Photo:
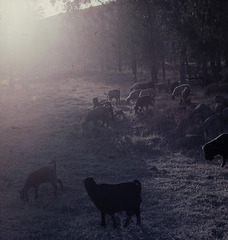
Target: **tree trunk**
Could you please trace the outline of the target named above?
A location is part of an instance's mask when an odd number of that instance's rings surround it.
[[[185,58],[183,58],[181,59],[180,70],[180,82],[181,84],[185,83]]]
[[[206,51],[203,55],[203,61],[202,59],[203,63],[202,69],[203,73],[203,81],[204,85],[205,85],[209,84],[208,73],[207,58],[207,56]]]
[[[131,67],[134,80],[134,82],[137,82],[137,65],[136,54],[134,42],[134,38],[132,34],[130,39],[131,55]]]
[[[121,48],[121,44],[119,40],[118,47],[118,71],[121,72],[122,72],[122,59]]]
[[[162,64],[162,71],[163,81],[164,83],[166,79],[165,68],[165,59],[163,59]]]
[[[191,70],[189,65],[188,58],[189,57],[185,56],[185,73],[189,75],[190,78],[191,76]]]
[[[218,76],[219,74],[220,73],[222,69],[221,60],[221,53],[219,49],[217,52],[216,60],[217,72]]]
[[[217,82],[217,71],[215,63],[215,52],[212,51],[211,54],[210,58],[211,68],[213,82]]]
[[[156,46],[157,48],[155,40],[156,36],[155,37],[155,32],[153,32],[155,31],[151,32],[150,37],[150,59],[151,75],[151,81],[153,82],[154,86],[157,81],[158,77],[158,70],[157,57]]]
[[[131,67],[133,76],[134,78],[134,82],[137,82],[137,63],[135,55],[134,57],[133,55],[132,60]]]

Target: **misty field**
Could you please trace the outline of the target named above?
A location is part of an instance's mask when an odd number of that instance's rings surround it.
[[[212,163],[205,160],[200,145],[190,149],[181,148],[175,145],[176,139],[172,139],[177,127],[178,121],[189,113],[190,107],[180,106],[179,99],[172,101],[169,93],[160,93],[155,97],[157,110],[151,107],[147,112],[136,115],[133,109],[135,104],[127,105],[125,101],[133,82],[127,74],[93,74],[86,76],[77,76],[53,75],[37,78],[25,83],[17,82],[14,89],[1,83],[0,107],[1,111],[0,133],[0,240],[43,240],[47,239],[55,240],[126,239],[171,240],[228,239],[227,227],[228,223],[228,167],[220,168],[221,158],[216,158]],[[138,179],[142,182],[141,226],[136,226],[136,220],[134,216],[128,228],[123,228],[125,213],[116,214],[121,226],[114,230],[110,216],[106,216],[107,228],[100,227],[100,213],[89,199],[82,181],[87,177],[94,177],[98,183],[118,183]],[[49,165],[52,160],[57,161],[57,175],[62,181],[66,190],[64,194],[58,187],[58,197],[53,196],[53,187],[49,184],[41,185],[38,199],[34,199],[34,191],[29,191],[30,201],[26,203],[20,199],[19,194],[29,173],[45,165]],[[92,98],[106,99],[105,93],[114,88],[120,88],[121,94],[121,104],[113,104],[116,121],[111,121],[109,128],[89,126],[88,131],[82,131],[81,125],[88,111],[93,107]],[[194,88],[191,98],[194,104],[201,103],[213,104],[213,98],[204,98],[202,88]]]

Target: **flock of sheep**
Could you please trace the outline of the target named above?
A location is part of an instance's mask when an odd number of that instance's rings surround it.
[[[134,106],[135,113],[142,112],[146,107],[146,111],[150,105],[156,108],[155,105],[155,97],[158,92],[163,90],[167,91],[172,90],[172,99],[178,96],[181,96],[181,103],[186,104],[190,103],[189,97],[191,92],[191,88],[189,84],[183,84],[179,85],[177,81],[177,83],[170,84],[170,82],[157,84],[156,86],[157,90],[156,91],[152,82],[137,82],[131,88],[131,93],[127,96],[126,101],[127,104],[130,104],[131,101],[135,101],[135,108]],[[98,101],[98,98],[94,98],[93,101],[94,107],[87,115],[84,122],[82,124],[82,129],[87,129],[90,122],[93,122],[94,125],[96,125],[98,121],[102,121],[103,125],[105,124],[109,127],[109,119],[110,119],[109,115],[111,114],[114,121],[113,107],[111,103],[114,98],[116,103],[120,103],[120,89],[113,89],[108,92],[108,101]]]
[[[101,225],[105,227],[105,215],[107,214],[111,215],[113,223],[113,227],[117,227],[117,223],[114,214],[117,212],[125,211],[127,216],[124,226],[125,228],[129,225],[131,217],[135,215],[137,219],[136,225],[141,225],[140,208],[141,200],[141,184],[139,180],[117,184],[97,184],[92,177],[84,179],[84,185],[90,199],[101,212]],[[127,105],[131,101],[135,100],[135,105],[134,107],[135,113],[143,111],[145,106],[147,110],[149,105],[155,106],[155,97],[159,91],[172,92],[171,98],[175,100],[175,97],[180,96],[180,104],[191,104],[190,94],[191,92],[191,87],[188,83],[180,85],[176,82],[171,84],[169,80],[167,83],[161,83],[156,85],[156,90],[151,82],[142,82],[136,83],[131,87],[131,91],[126,100]],[[30,188],[35,188],[35,198],[38,197],[39,186],[43,183],[50,182],[54,189],[54,195],[57,195],[57,182],[64,192],[62,181],[56,176],[56,161],[51,162],[55,165],[43,167],[31,173],[28,177],[23,188],[20,192],[20,198],[23,200],[28,201],[29,197],[28,193]],[[92,110],[89,111],[82,125],[83,130],[87,129],[90,122],[91,122],[95,125],[100,121],[108,127],[110,115],[114,122],[115,118],[112,106],[112,100],[115,99],[116,103],[120,103],[120,89],[115,89],[108,92],[108,100],[98,101],[98,98],[94,98],[93,101],[94,106]],[[211,160],[217,155],[221,155],[223,158],[222,168],[228,159],[228,134],[224,133],[203,146],[206,159]],[[219,95],[216,97],[218,104],[217,108],[221,111],[228,108],[228,99]],[[226,85],[218,87],[213,83],[206,88],[205,94],[217,93],[220,87],[222,87],[224,91]],[[206,114],[202,107],[197,106],[192,112],[192,116],[197,113]]]

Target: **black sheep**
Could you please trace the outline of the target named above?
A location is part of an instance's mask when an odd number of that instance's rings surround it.
[[[106,106],[109,110],[110,108],[110,111],[113,121],[115,121],[113,110],[113,108],[111,102],[107,101],[103,101],[99,102],[98,99],[99,98],[93,98],[94,109],[95,108],[101,106]]]
[[[223,158],[223,162],[221,166],[222,168],[225,165],[228,158],[228,135],[227,133],[223,133],[214,139],[204,145],[202,149],[204,150],[205,154],[205,159],[209,160],[213,160],[213,158],[217,155],[221,155]]]
[[[101,225],[105,227],[105,215],[107,214],[111,215],[113,223],[113,227],[116,227],[117,225],[114,215],[116,212],[120,212],[125,211],[127,215],[126,221],[125,222],[124,227],[128,226],[130,222],[131,216],[136,215],[137,219],[137,225],[141,224],[140,212],[141,196],[141,184],[137,179],[131,182],[127,182],[118,184],[97,184],[93,178],[87,178],[84,180],[84,184],[90,199],[101,212]]]
[[[61,180],[57,178],[56,171],[56,163],[53,159],[52,163],[54,164],[54,168],[53,166],[45,166],[31,173],[28,177],[25,183],[23,188],[20,192],[20,197],[22,200],[29,201],[29,199],[28,192],[31,187],[35,188],[35,198],[38,198],[38,194],[39,186],[44,183],[51,183],[54,189],[54,194],[57,195],[57,187],[56,183],[59,183],[61,187],[62,191],[64,191],[63,187],[62,182]]]
[[[146,111],[147,110],[149,105],[150,105],[154,106],[155,102],[155,100],[151,94],[149,95],[151,96],[147,96],[139,97],[137,101],[134,110],[135,108],[135,112],[136,114],[139,110],[140,112],[142,111],[144,106],[146,107]],[[141,109],[138,108],[140,107]]]

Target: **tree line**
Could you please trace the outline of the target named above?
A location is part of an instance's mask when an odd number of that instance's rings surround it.
[[[142,69],[150,70],[150,79],[154,84],[159,81],[158,76],[160,70],[164,82],[166,78],[165,74],[167,68],[178,70],[180,75],[180,81],[184,83],[187,73],[189,77],[197,77],[199,73],[205,84],[212,82],[220,81],[222,67],[226,67],[228,62],[228,45],[226,44],[227,36],[226,26],[228,26],[228,18],[227,16],[228,4],[227,0],[204,0],[200,1],[194,0],[124,0],[108,1],[100,0],[101,5],[87,8],[82,7],[91,0],[49,0],[53,5],[57,1],[64,1],[66,13],[61,15],[58,25],[58,36],[53,33],[53,26],[48,19],[43,21],[41,25],[45,27],[47,22],[51,27],[42,28],[39,39],[42,39],[42,44],[36,44],[40,57],[39,62],[42,57],[48,59],[53,62],[59,60],[59,64],[67,63],[71,63],[72,67],[83,67],[85,70],[90,66],[98,68],[102,71],[115,69],[117,71],[121,72],[126,68],[130,68],[135,81],[137,81],[138,71]],[[49,35],[45,40],[44,34]],[[191,63],[195,63],[193,68]],[[56,40],[52,42],[51,38]]]

